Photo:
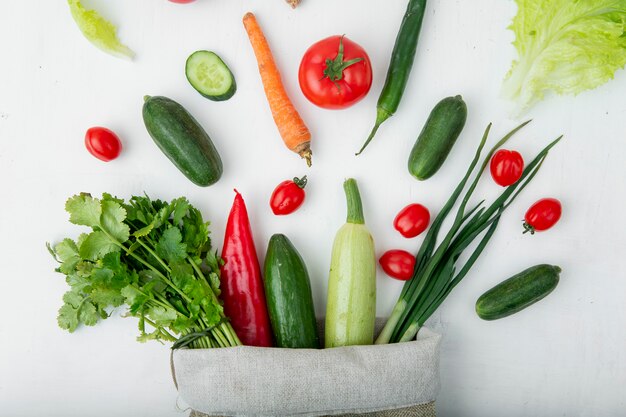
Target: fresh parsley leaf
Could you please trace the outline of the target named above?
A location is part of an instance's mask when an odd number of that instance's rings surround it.
[[[182,262],[185,258],[186,254],[186,244],[182,243],[182,236],[180,230],[176,227],[171,227],[167,229],[163,233],[156,246],[157,254],[169,262],[172,263]]]
[[[77,308],[76,308],[69,304],[64,304],[59,310],[57,320],[59,327],[63,329],[67,330],[71,333],[75,331],[79,323],[78,319]]]
[[[176,320],[178,313],[173,309],[169,308],[167,309],[161,306],[155,306],[148,309],[147,316],[158,326],[165,327],[171,325],[174,320]]]
[[[82,194],[74,196],[67,200],[65,207],[65,209],[70,215],[70,222],[74,224],[87,226],[90,227],[97,227],[99,224],[102,211],[99,199],[92,198],[89,194]]]
[[[170,207],[172,207],[173,218],[172,221],[175,226],[178,226],[187,213],[190,205],[187,199],[183,197],[175,199],[170,203]]]
[[[100,257],[102,257],[111,252],[121,250],[112,239],[102,231],[96,231],[89,234],[79,247],[79,253],[81,258],[94,261]]]
[[[80,322],[88,326],[94,326],[98,321],[101,317],[99,313],[94,304],[89,301],[85,301],[79,309],[78,312],[78,318]]]
[[[114,201],[102,201],[101,206],[102,210],[101,219],[101,229],[105,231],[120,243],[123,243],[127,241],[129,237],[129,226],[124,223],[126,216],[126,211],[121,205]]]
[[[71,306],[76,309],[80,306],[84,298],[84,296],[74,289],[73,290],[66,292],[63,297],[63,301],[67,304]]]

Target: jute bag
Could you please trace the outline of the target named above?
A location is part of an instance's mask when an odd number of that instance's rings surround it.
[[[355,346],[326,349],[300,349],[262,348],[246,346],[231,348],[201,349],[180,349],[172,353],[172,373],[180,396],[192,410],[190,417],[225,416],[252,416],[256,417],[295,416],[307,417],[322,416],[435,417],[434,401],[439,390],[439,353],[440,335],[422,327],[415,342],[368,346]]]

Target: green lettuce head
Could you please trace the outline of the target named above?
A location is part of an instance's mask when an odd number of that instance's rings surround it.
[[[514,62],[503,84],[503,96],[517,102],[517,113],[521,114],[543,98],[545,93],[551,91],[561,94],[575,94],[598,87],[613,78],[616,71],[626,65],[626,0],[517,0],[518,12],[509,28],[514,31],[516,38],[513,43],[520,58]]]

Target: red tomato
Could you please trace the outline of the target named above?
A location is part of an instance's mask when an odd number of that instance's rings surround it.
[[[492,177],[497,184],[505,187],[516,183],[522,175],[524,167],[524,162],[521,154],[516,151],[501,149],[496,152],[493,156],[490,163],[490,169]]]
[[[548,229],[558,222],[562,213],[562,207],[559,200],[552,198],[545,198],[539,200],[532,205],[525,214],[524,229],[525,229],[524,233],[529,232],[533,235],[535,231],[543,231]]]
[[[305,53],[302,59],[299,70],[299,82],[303,93],[311,102],[320,107],[330,109],[340,109],[349,107],[362,99],[369,92],[372,82],[372,71],[369,57],[363,48],[344,36],[331,36],[312,45]]]
[[[195,0],[169,0],[170,2],[182,4],[190,3],[194,1]]]
[[[107,128],[101,127],[93,127],[88,129],[85,136],[85,145],[87,149],[92,155],[101,160],[107,162],[117,158],[121,152],[122,146],[121,142],[116,134]]]
[[[416,258],[408,252],[403,250],[389,250],[383,254],[379,260],[379,262],[385,273],[391,277],[396,279],[405,281],[411,279],[414,270]]]
[[[281,182],[275,189],[272,194],[270,200],[270,207],[275,215],[286,215],[291,213],[298,209],[303,203],[305,199],[305,193],[304,188],[307,182],[307,177],[305,176],[300,179],[298,178]]]
[[[428,227],[430,220],[430,214],[427,208],[420,204],[410,204],[401,210],[394,219],[394,228],[406,238],[412,238],[417,236],[423,232]]]

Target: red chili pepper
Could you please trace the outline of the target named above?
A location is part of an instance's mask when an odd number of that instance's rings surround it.
[[[241,194],[235,189],[236,195],[228,219],[222,253],[222,257],[225,263],[221,268],[221,296],[224,302],[224,312],[229,319],[236,333],[244,345],[267,347],[272,346],[272,333],[266,303],[260,266],[256,252],[246,207]]]

